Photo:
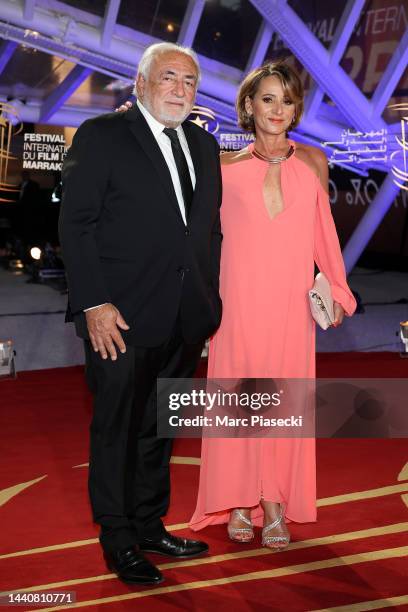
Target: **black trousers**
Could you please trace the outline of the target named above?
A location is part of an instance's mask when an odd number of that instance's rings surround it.
[[[125,354],[119,353],[116,361],[102,359],[99,354],[94,352],[90,343],[85,340],[86,372],[87,382],[94,396],[94,410],[90,433],[89,491],[94,520],[101,526],[100,540],[105,552],[112,552],[136,544],[144,537],[159,538],[165,529],[161,519],[168,510],[170,491],[169,463],[172,449],[172,439],[157,439],[156,431],[157,423],[156,384],[157,378],[192,377],[197,367],[204,343],[189,345],[183,341],[179,320],[178,319],[171,336],[165,344],[152,348],[128,346]]]

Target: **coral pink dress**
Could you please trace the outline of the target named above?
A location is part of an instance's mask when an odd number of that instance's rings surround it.
[[[271,219],[265,206],[262,187],[269,164],[255,157],[222,166],[223,186],[223,203],[221,209],[222,230],[224,235],[221,260],[220,289],[223,305],[222,324],[210,343],[208,370],[208,378],[285,378],[315,378],[315,324],[309,311],[308,292],[314,282],[314,261],[329,280],[334,300],[340,303],[349,316],[355,311],[355,300],[347,284],[343,261],[327,195],[314,171],[297,156],[296,153],[281,164],[281,187],[284,203],[283,211]],[[232,508],[251,507],[253,524],[262,525],[263,516],[260,499],[284,503],[286,521],[307,522],[316,520],[315,441],[310,438],[243,438],[235,439],[203,438],[197,507],[189,525],[194,531],[210,525],[227,522]]]

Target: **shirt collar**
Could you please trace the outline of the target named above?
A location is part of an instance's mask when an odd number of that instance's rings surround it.
[[[156,139],[162,134],[166,126],[158,121],[146,108],[137,98],[136,104],[146,120],[153,134]],[[184,135],[181,124],[176,128],[175,128],[179,136]]]

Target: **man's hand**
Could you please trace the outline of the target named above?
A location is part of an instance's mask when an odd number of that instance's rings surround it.
[[[122,354],[126,352],[126,347],[119,329],[128,330],[129,327],[116,307],[112,304],[108,303],[85,312],[88,330],[93,349],[100,354],[103,359],[107,359],[108,353],[113,361],[117,359],[116,345]]]
[[[335,319],[332,325],[332,327],[337,327],[342,324],[345,313],[345,312],[343,308],[340,303],[334,302],[334,313]]]

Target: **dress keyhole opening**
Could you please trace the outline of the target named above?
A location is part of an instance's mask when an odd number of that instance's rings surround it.
[[[263,197],[265,208],[271,221],[284,211],[284,202],[281,184],[281,164],[271,164],[267,170],[263,184]]]

